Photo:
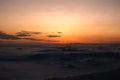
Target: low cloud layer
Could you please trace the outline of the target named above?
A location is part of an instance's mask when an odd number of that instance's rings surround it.
[[[20,31],[22,32],[18,32],[17,31],[16,36],[23,37],[27,36],[31,36],[30,32],[24,31]]]
[[[41,39],[31,38],[23,38],[23,39],[35,41],[41,41]]]
[[[63,32],[58,32],[56,33],[61,34]]]
[[[0,39],[8,39],[13,40],[17,40],[22,39],[16,36],[12,35],[2,32],[0,32]]]
[[[33,34],[41,34],[41,32],[30,32]]]
[[[45,42],[60,42],[57,40],[42,40]]]
[[[60,33],[61,34],[61,32],[56,32],[59,33],[56,35],[55,34],[52,34],[52,35],[49,34],[47,36],[41,37],[41,39],[38,38],[34,38],[34,35],[38,35],[38,34],[41,34],[41,32],[29,32],[29,31],[20,31],[20,32],[15,33],[15,35],[13,35],[0,31],[0,43],[2,39],[5,39],[5,40],[30,40],[30,41],[39,41],[39,42],[43,42],[43,43],[60,42],[58,40],[52,40],[50,38],[57,38],[57,37],[61,37]],[[49,37],[47,39],[45,37]],[[58,34],[59,34],[59,35]]]
[[[60,37],[62,36],[58,35],[47,35],[47,37],[53,38]]]
[[[37,34],[35,35],[40,34],[42,33],[40,32],[36,32],[24,31],[20,31],[22,32],[18,32],[17,31],[16,36],[23,37],[32,36],[33,34]]]

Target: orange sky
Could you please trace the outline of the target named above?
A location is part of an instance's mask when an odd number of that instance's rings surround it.
[[[30,42],[47,43],[54,43],[52,42],[59,43],[77,42],[84,43],[109,43],[120,42],[120,22],[119,24],[120,18],[120,8],[119,10],[120,5],[120,1],[118,0],[1,0],[0,3],[0,30],[0,41],[17,43],[19,42],[23,42],[25,43]],[[25,36],[20,36],[15,33],[20,32],[23,31],[29,32],[29,35]],[[8,39],[7,35],[11,35],[20,38],[16,40],[13,40],[16,38],[10,37]],[[40,34],[32,34],[32,32],[40,32]],[[3,32],[5,33],[3,35],[2,31]]]

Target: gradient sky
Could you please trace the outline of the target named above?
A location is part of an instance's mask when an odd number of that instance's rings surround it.
[[[0,35],[3,35],[4,32],[4,36],[0,36],[0,41],[3,42],[16,42],[14,43],[21,42],[45,42],[43,43],[52,42],[72,42],[91,43],[106,43],[111,42],[113,43],[120,42],[120,0],[0,0]],[[19,32],[23,33],[28,31],[30,35],[22,36],[17,36],[19,35],[15,34]],[[14,37],[12,40],[10,36],[8,39],[8,35],[13,36],[19,38],[17,41]],[[32,32],[41,32],[38,34],[32,34]],[[6,34],[7,35],[7,39],[6,36]]]

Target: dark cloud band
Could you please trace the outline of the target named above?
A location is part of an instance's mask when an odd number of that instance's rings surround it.
[[[16,36],[12,35],[2,32],[0,32],[0,38],[3,39],[8,39],[13,40],[17,40],[22,39]]]

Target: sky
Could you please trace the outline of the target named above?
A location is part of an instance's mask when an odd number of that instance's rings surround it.
[[[119,43],[120,41],[120,22],[119,24],[120,18],[120,0],[0,0],[0,42],[9,43]]]

